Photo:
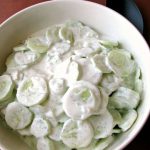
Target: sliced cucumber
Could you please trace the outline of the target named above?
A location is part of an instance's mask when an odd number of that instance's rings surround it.
[[[25,44],[21,44],[19,45],[14,47],[13,50],[16,52],[20,51],[24,51],[29,50]]]
[[[109,137],[99,140],[96,144],[94,149],[92,150],[103,150],[109,146],[114,140],[114,137],[113,136],[109,136]]]
[[[103,76],[101,81],[101,85],[102,87],[108,95],[109,95],[116,90],[117,90],[118,87],[119,89],[120,84],[121,86],[122,80],[123,79],[119,78],[113,74],[106,74],[104,75]]]
[[[47,41],[45,41],[41,38],[36,37],[32,37],[32,38],[27,39],[26,43],[28,48],[32,51],[36,53],[46,53],[49,47],[49,45],[45,42]]]
[[[43,137],[47,135],[51,132],[51,126],[49,122],[41,117],[35,117],[31,125],[30,131],[32,135],[33,135],[38,138]]]
[[[143,83],[141,79],[137,79],[135,82],[135,86],[134,90],[139,93],[141,94],[143,89]]]
[[[73,44],[74,40],[74,36],[72,31],[67,27],[66,26],[62,26],[59,31],[59,35],[60,39],[61,39],[71,44]]]
[[[15,93],[16,95],[15,89],[7,100],[6,98],[5,100],[0,102],[0,110],[6,108],[7,105],[15,100],[16,100]]]
[[[118,42],[114,42],[107,40],[100,40],[100,44],[106,47],[107,48],[109,48],[111,50],[115,48],[118,48],[119,47],[119,43]]]
[[[121,87],[110,97],[109,102],[109,106],[114,108],[121,109],[129,109],[136,108],[138,106],[140,99],[139,93],[136,92],[130,89],[123,87]]]
[[[93,136],[93,131],[92,127],[89,122],[85,121],[76,121],[78,122],[71,120],[69,120],[65,122],[62,130],[61,135],[60,135],[63,142],[65,144],[69,147],[72,148],[80,148],[85,147],[91,143]]]
[[[9,104],[8,105],[6,109],[6,113],[5,118],[6,122],[8,125],[9,126],[13,129],[22,129],[26,127],[31,123],[32,119],[32,114],[29,110],[29,109],[25,107],[21,104],[17,102],[13,102]]]
[[[109,109],[109,111],[111,114],[113,118],[114,126],[114,127],[119,124],[121,123],[122,119],[122,117],[118,110],[114,109]]]
[[[40,57],[41,56],[37,53],[30,51],[27,51],[23,52],[16,52],[14,56],[15,62],[19,65],[26,65],[31,64],[38,60]]]
[[[106,54],[102,53],[101,54],[97,54],[93,57],[92,58],[91,60],[94,66],[98,69],[103,73],[110,73],[111,72],[111,68],[110,70],[108,63],[107,65],[106,55],[105,57]]]
[[[59,35],[59,31],[60,27],[58,26],[54,26],[50,28],[49,28],[46,33],[46,38],[50,44],[53,44],[60,41]]]
[[[7,69],[6,72],[11,73],[15,71],[19,71],[18,70],[20,71],[27,68],[27,65],[18,65],[15,60],[14,58],[15,54],[16,53],[11,53],[13,54],[9,55],[6,61],[6,65]]]
[[[95,116],[90,117],[90,121],[92,125],[94,128],[94,138],[97,139],[105,138],[111,135],[112,134],[113,126],[114,125],[113,122],[113,118],[111,114],[107,111],[103,113],[103,114]]]
[[[124,132],[131,128],[137,118],[138,115],[137,112],[133,109],[126,111],[123,115],[121,123],[120,122],[119,126],[122,130]]]
[[[101,103],[97,110],[96,109],[94,115],[97,115],[102,114],[107,111],[108,100],[108,96],[104,90],[102,89],[104,88],[99,87],[99,91],[101,95]]]
[[[47,138],[48,137],[42,137],[44,138],[39,138],[37,141],[37,150],[55,150],[55,147],[53,141]]]
[[[64,96],[63,96],[62,100],[63,104],[63,108],[66,114],[73,119],[78,120],[83,120],[87,118],[96,112],[99,107],[101,102],[100,92],[99,92],[98,88],[89,82],[85,81],[78,81],[78,82],[68,89]],[[73,106],[75,107],[72,107]]]
[[[32,106],[38,104],[42,102],[46,99],[48,94],[48,90],[46,82],[43,78],[39,77],[33,77],[25,79],[24,80],[20,82],[17,90],[17,95],[16,95],[19,102],[26,106]]]
[[[11,97],[14,87],[14,84],[10,76],[8,75],[4,75],[0,76],[0,103],[5,101],[9,98]]]
[[[128,75],[135,71],[136,66],[134,61],[130,59],[132,58],[128,57],[130,56],[126,54],[127,53],[121,50],[112,50],[114,51],[110,51],[108,54],[108,63],[110,66],[112,70],[112,72],[113,70],[115,74],[116,72],[116,75],[123,77],[130,76]]]

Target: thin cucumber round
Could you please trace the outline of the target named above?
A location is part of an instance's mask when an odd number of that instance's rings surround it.
[[[113,126],[114,125],[113,122],[113,118],[111,114],[107,111],[103,113],[103,114],[95,116],[90,117],[90,121],[92,124],[94,128],[94,138],[97,139],[105,138],[111,135],[112,134]]]
[[[32,106],[38,104],[42,102],[47,98],[48,92],[47,84],[45,80],[41,77],[32,77],[30,78],[24,79],[24,80],[20,82],[17,90],[17,95],[16,95],[19,102],[26,106]]]
[[[60,135],[63,142],[65,144],[69,147],[72,148],[80,148],[85,147],[91,143],[93,136],[93,129],[89,122],[85,121],[74,121],[70,119],[71,120],[69,120],[65,122],[62,130],[61,135]]]
[[[31,123],[32,119],[32,114],[29,109],[25,107],[21,104],[17,102],[13,102],[9,104],[8,105],[6,109],[5,119],[7,124],[13,129],[24,129],[26,127]]]
[[[11,97],[14,87],[14,84],[10,76],[8,75],[3,75],[1,76],[0,77],[0,103],[5,101],[6,100],[10,97]]]
[[[97,87],[89,82],[85,81],[77,81],[73,86],[69,88],[65,94],[62,99],[63,104],[63,108],[66,114],[73,119],[78,120],[83,120],[87,118],[93,114],[94,114],[97,109],[99,108],[101,101],[100,93]],[[73,106],[75,107],[72,107]]]
[[[51,126],[49,122],[41,117],[35,117],[31,125],[30,131],[32,135],[33,135],[38,138],[43,137],[47,135],[51,132]]]
[[[26,44],[27,44],[27,48],[28,48],[32,51],[38,53],[46,53],[49,47],[49,45],[41,38],[36,37],[32,37],[32,38],[27,39]]]

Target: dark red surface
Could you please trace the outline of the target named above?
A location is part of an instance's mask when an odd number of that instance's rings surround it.
[[[42,2],[47,0],[0,0],[0,23],[7,19],[10,16],[22,9],[37,3]],[[134,140],[134,141],[129,144],[125,149],[126,150],[150,150],[150,119],[149,119],[141,131],[138,135]],[[148,0],[136,0],[136,2],[143,16],[144,22],[144,35],[149,44],[150,44],[150,1]],[[90,0],[104,5],[106,4],[106,0]]]

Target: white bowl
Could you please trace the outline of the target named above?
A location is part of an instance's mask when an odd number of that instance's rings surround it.
[[[150,107],[150,68],[150,55],[149,48],[141,34],[137,30],[132,24],[123,17],[117,13],[110,9],[98,4],[86,1],[72,0],[58,0],[56,1],[49,1],[35,5],[31,7],[25,9],[14,15],[8,19],[0,25],[0,72],[4,71],[4,63],[8,54],[10,54],[12,50],[12,47],[16,45],[23,40],[30,34],[39,30],[47,27],[53,24],[57,24],[63,22],[68,19],[72,19],[79,20],[88,25],[94,28],[102,34],[109,36],[121,42],[125,48],[132,52],[142,71],[142,75],[144,83],[143,94],[141,104],[138,110],[139,115],[137,120],[133,127],[127,132],[119,136],[115,141],[108,149],[113,150],[118,150],[124,148],[137,134],[140,131],[149,115]],[[25,143],[24,143],[13,133],[9,130],[5,128],[0,125],[0,149],[5,150],[29,150]]]

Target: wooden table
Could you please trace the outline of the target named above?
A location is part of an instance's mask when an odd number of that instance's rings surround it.
[[[20,10],[27,7],[40,2],[47,1],[45,0],[0,0],[0,23],[2,22],[10,16]],[[150,119],[149,119],[144,127],[137,137],[135,138],[133,142],[131,142],[129,146],[124,149],[127,150],[150,150]],[[150,44],[150,8],[149,10],[150,3],[149,5],[149,0],[136,0],[137,4],[140,9],[143,16],[145,29],[144,30],[144,35],[149,44]],[[106,0],[90,0],[104,5],[106,4]]]

